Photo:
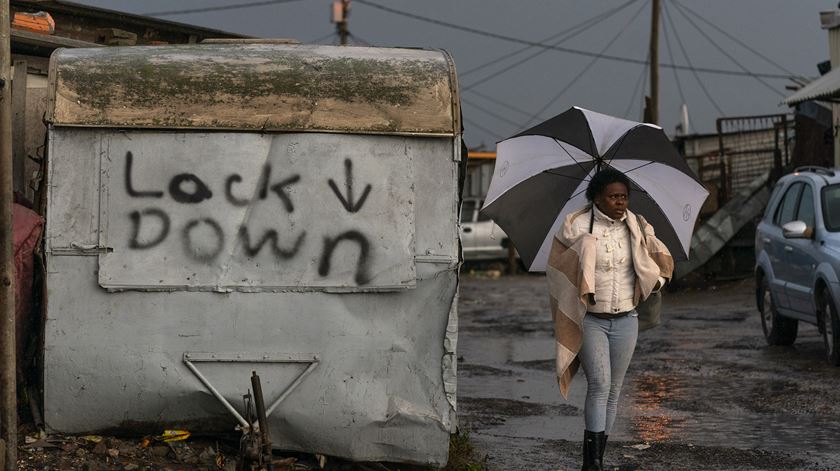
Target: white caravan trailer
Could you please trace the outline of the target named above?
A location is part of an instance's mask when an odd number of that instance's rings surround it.
[[[59,50],[52,56],[50,77],[48,195],[46,249],[48,303],[44,342],[44,419],[50,430],[73,433],[120,429],[158,432],[166,426],[199,431],[228,430],[246,424],[242,408],[252,369],[260,375],[275,447],[355,459],[441,464],[446,462],[449,434],[454,428],[459,246],[457,216],[462,155],[460,112],[453,61],[445,52],[429,50],[286,45],[254,43]]]

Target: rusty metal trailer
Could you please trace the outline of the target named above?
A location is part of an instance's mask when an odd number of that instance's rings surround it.
[[[252,371],[260,373],[273,443],[276,447],[355,459],[441,464],[446,461],[449,435],[455,425],[459,184],[462,157],[460,113],[454,65],[446,52],[429,50],[257,44],[193,45],[57,50],[50,63],[47,228],[45,239],[48,292],[44,348],[44,419],[50,429],[68,433],[120,429],[157,431],[172,426],[207,432],[248,426],[241,405]]]

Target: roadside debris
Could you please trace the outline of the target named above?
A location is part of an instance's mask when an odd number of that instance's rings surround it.
[[[25,436],[25,444],[20,447],[18,468],[22,470],[62,470],[66,469],[139,471],[144,470],[165,470],[211,469],[234,471],[236,460],[227,460],[218,443],[202,439],[188,441],[186,436],[163,433],[152,440],[148,438],[138,439],[122,439],[97,435],[75,436],[56,434],[47,435],[43,430]],[[229,447],[225,451],[231,455],[235,455],[235,448]],[[292,469],[283,467],[274,469]],[[174,436],[177,440],[171,441]]]
[[[191,435],[190,431],[180,430],[165,430],[162,434],[154,438],[157,440],[164,442],[173,442],[180,441],[188,439]]]

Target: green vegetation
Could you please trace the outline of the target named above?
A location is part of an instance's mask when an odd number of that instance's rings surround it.
[[[486,471],[486,457],[480,457],[469,439],[469,432],[464,432],[460,431],[450,436],[449,458],[447,466],[439,471]]]
[[[99,109],[106,109],[112,106],[144,107],[194,101],[199,97],[202,102],[247,106],[247,101],[262,97],[297,97],[312,101],[327,99],[395,106],[408,106],[421,93],[433,89],[442,78],[448,77],[447,63],[437,60],[396,60],[354,57],[330,57],[313,50],[275,50],[241,46],[191,47],[162,46],[133,48],[121,48],[119,53],[77,57],[72,54],[63,54],[60,80],[76,93],[81,103]]]

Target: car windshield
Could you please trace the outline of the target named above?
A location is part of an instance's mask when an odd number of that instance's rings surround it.
[[[836,184],[827,186],[822,189],[822,204],[823,216],[826,228],[828,231],[835,232],[840,231],[840,184]]]

